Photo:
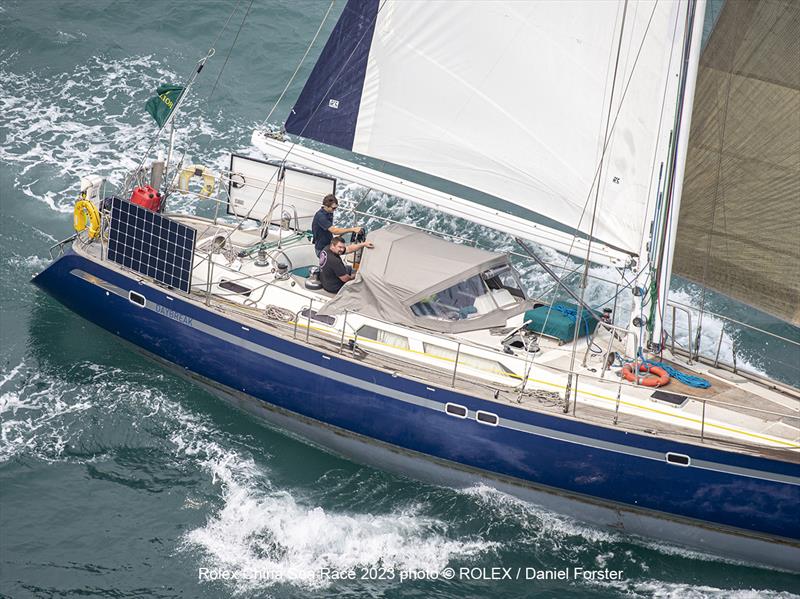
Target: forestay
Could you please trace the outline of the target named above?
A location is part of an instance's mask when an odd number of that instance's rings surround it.
[[[532,219],[538,213],[633,255],[639,255],[649,219],[648,203],[655,203],[661,162],[666,160],[675,108],[686,7],[682,2],[428,2],[352,0],[346,6],[285,125],[288,132],[425,172],[481,191],[512,203]],[[596,213],[592,219],[596,183],[600,187]]]

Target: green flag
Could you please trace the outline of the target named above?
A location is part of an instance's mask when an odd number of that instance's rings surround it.
[[[168,118],[184,90],[183,87],[170,84],[163,84],[155,91],[158,95],[149,99],[145,106],[148,113],[153,117],[161,128]]]

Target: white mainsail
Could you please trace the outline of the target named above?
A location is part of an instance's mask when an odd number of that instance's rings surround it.
[[[327,153],[297,145],[289,141],[278,139],[262,131],[253,132],[252,143],[266,156],[276,161],[285,161],[319,172],[323,172],[347,181],[355,181],[369,189],[405,199],[439,212],[478,223],[517,238],[521,238],[583,259],[588,255],[591,261],[602,265],[624,268],[631,262],[631,255],[596,241],[592,242],[546,225],[522,218],[504,211],[500,207],[484,205],[380,171],[333,156]]]
[[[550,2],[456,2],[452,3],[376,0],[348,2],[286,124],[286,131],[431,174],[509,201],[533,219],[537,213],[631,255],[640,255],[649,232],[649,221],[659,188],[659,173],[669,154],[670,130],[674,122],[687,3],[654,0]]]

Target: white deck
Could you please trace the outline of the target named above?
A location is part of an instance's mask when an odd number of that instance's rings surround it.
[[[251,326],[316,345],[370,365],[426,381],[437,386],[448,386],[493,402],[511,402],[520,407],[691,442],[726,445],[745,452],[775,456],[800,463],[800,394],[788,389],[773,389],[749,378],[701,364],[690,364],[681,356],[665,355],[680,371],[702,375],[713,384],[708,390],[693,389],[673,380],[663,390],[689,397],[680,407],[651,398],[654,390],[623,381],[618,375],[619,366],[604,371],[607,348],[623,353],[624,342],[610,338],[611,332],[599,327],[593,341],[603,352],[587,353],[586,339],[578,340],[568,415],[563,410],[573,344],[559,345],[555,340],[539,337],[540,351],[533,355],[519,349],[512,355],[504,352],[501,343],[506,335],[487,330],[447,335],[404,327],[350,313],[325,322],[302,313],[310,306],[315,312],[332,297],[328,292],[305,289],[303,277],[294,274],[281,281],[274,272],[277,261],[286,263],[290,270],[316,265],[317,259],[305,235],[276,229],[269,232],[268,266],[257,266],[255,253],[251,256],[238,255],[260,241],[259,231],[243,231],[195,217],[177,216],[179,220],[198,229],[191,294],[203,302],[210,291],[212,304]],[[381,331],[381,339],[369,339],[357,333],[365,324]],[[522,314],[509,320],[504,330],[523,325]],[[81,250],[98,255],[101,244],[94,243]],[[217,237],[226,238],[225,244],[209,254]],[[231,291],[230,283],[248,288],[247,292]],[[353,352],[349,345],[354,339],[361,351]],[[283,319],[274,308],[284,309]],[[279,235],[282,239],[281,248],[276,247]]]

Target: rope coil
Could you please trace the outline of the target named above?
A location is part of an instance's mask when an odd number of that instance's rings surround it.
[[[670,377],[688,386],[696,388],[705,389],[711,387],[711,383],[707,380],[699,376],[689,374],[680,371],[668,364],[653,360],[648,360],[641,355],[638,363],[650,366],[654,366],[665,370]],[[623,367],[628,364],[633,364],[637,361],[632,360],[626,361],[619,353],[615,353],[618,362],[614,365]]]
[[[642,363],[644,364],[661,368],[667,372],[670,376],[672,378],[691,387],[704,389],[711,387],[711,383],[707,380],[701,377],[682,372],[667,364],[662,362],[647,360],[642,357]]]
[[[265,310],[265,314],[268,319],[286,322],[294,321],[295,315],[291,310],[274,305],[268,305]]]

